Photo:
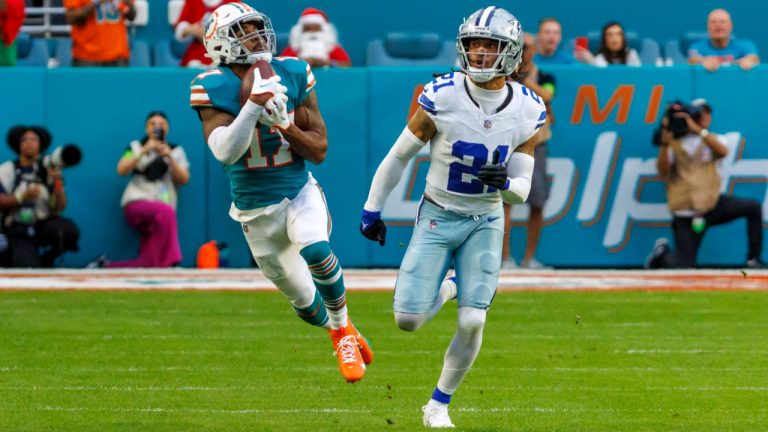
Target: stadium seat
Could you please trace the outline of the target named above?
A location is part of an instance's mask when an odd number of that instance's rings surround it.
[[[72,66],[72,39],[68,38],[61,38],[56,41],[56,60],[58,60],[60,67],[67,67]]]
[[[686,58],[691,45],[701,40],[709,38],[707,32],[685,32],[680,38],[680,51]]]
[[[640,57],[641,64],[646,65],[654,65],[659,64],[659,62],[663,61],[659,44],[655,40],[648,38],[643,38],[640,45],[641,47],[638,52]]]
[[[57,40],[55,51],[55,57],[58,61],[59,67],[72,67],[72,40],[69,38],[61,38]]]
[[[166,40],[158,41],[154,48],[154,62],[155,66],[161,66],[166,67],[179,66],[182,58],[190,42],[180,42],[174,39]]]
[[[680,48],[680,41],[676,39],[668,40],[665,46],[664,53],[667,63],[676,64],[687,64],[687,55],[683,55],[683,54]]]
[[[366,65],[371,66],[414,66],[421,65],[450,66],[455,65],[456,61],[455,41],[441,42],[439,35],[435,33],[391,33],[386,35],[384,39],[371,40],[368,44]]]
[[[174,27],[180,15],[184,5],[184,0],[170,0],[168,3],[168,19],[169,25]]]
[[[18,36],[16,41],[17,53],[17,66],[38,66],[47,67],[49,58],[49,54],[47,44],[45,40],[37,38],[32,38],[28,33],[22,32]]]
[[[132,67],[147,67],[152,66],[150,48],[148,43],[142,40],[130,40],[131,58],[129,64]],[[55,55],[59,67],[72,67],[72,42],[70,38],[63,38],[58,40],[56,44]]]
[[[661,58],[661,54],[659,45],[655,40],[648,38],[639,38],[637,33],[632,31],[625,31],[625,35],[628,47],[637,51],[642,65],[653,65],[657,63],[657,60]],[[587,33],[589,51],[593,53],[597,53],[600,47],[601,39],[601,31],[591,31]],[[575,47],[575,37],[569,41],[569,47]]]
[[[148,43],[142,40],[136,40],[130,41],[131,56],[129,66],[134,67],[151,67],[151,59],[150,48]]]
[[[136,9],[136,15],[133,21],[126,21],[128,26],[143,27],[147,25],[149,21],[149,5],[147,0],[135,0],[134,5]]]

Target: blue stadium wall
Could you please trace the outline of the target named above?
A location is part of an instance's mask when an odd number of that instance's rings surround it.
[[[355,0],[316,0],[311,2],[244,1],[270,16],[278,33],[287,33],[295,23],[301,11],[308,6],[318,7],[326,11],[339,30],[340,41],[349,52],[355,65],[365,65],[366,43],[371,39],[380,38],[389,32],[437,32],[444,38],[454,39],[462,18],[479,8],[494,4],[508,9],[520,19],[525,30],[535,32],[538,21],[543,17],[554,16],[563,22],[564,40],[598,30],[608,21],[619,20],[629,30],[637,32],[639,36],[655,39],[662,46],[667,40],[679,37],[684,32],[706,32],[706,16],[713,8],[726,7],[732,14],[735,35],[754,40],[764,57],[768,56],[768,34],[763,30],[764,20],[755,18],[768,16],[768,3],[751,0],[725,2],[713,0],[647,1],[640,3],[629,3],[613,0],[592,0],[584,2],[566,0],[493,2],[474,0],[452,0],[432,1],[392,0],[385,2],[374,2]],[[167,18],[166,1],[152,0],[149,25],[137,31],[137,37],[150,40],[173,37]]]
[[[701,69],[685,66],[664,68],[551,68],[558,80],[553,141],[549,142],[552,195],[545,209],[546,223],[538,255],[540,261],[561,266],[639,266],[657,237],[670,236],[669,215],[664,204],[663,184],[655,176],[655,149],[649,142],[664,102],[678,98],[706,97],[714,107],[713,131],[726,134],[733,152],[723,163],[724,189],[760,200],[767,216],[766,183],[768,168],[768,123],[764,118],[768,108],[768,67],[763,66],[746,73],[732,67],[710,75]],[[239,225],[228,218],[229,190],[223,170],[207,151],[196,114],[188,108],[188,85],[195,71],[157,68],[116,70],[7,68],[0,70],[0,92],[4,97],[0,117],[0,132],[17,123],[46,125],[54,135],[53,147],[74,141],[84,148],[84,162],[64,172],[70,201],[66,212],[82,229],[81,252],[67,255],[62,265],[79,267],[98,254],[106,253],[111,260],[136,256],[138,236],[126,226],[118,203],[127,179],[116,176],[116,163],[129,142],[142,136],[145,114],[158,108],[167,112],[171,123],[170,140],[184,146],[191,163],[192,180],[181,191],[179,210],[180,237],[186,266],[193,265],[196,249],[208,239],[226,240],[231,246],[231,265],[248,267],[250,259]],[[418,86],[431,79],[434,68],[357,68],[317,71],[319,102],[328,125],[330,148],[326,162],[311,168],[326,191],[333,218],[332,244],[345,266],[397,266],[407,245],[427,166],[422,157],[414,160],[386,207],[385,217],[391,226],[386,248],[363,239],[357,231],[360,211],[375,169],[403,127]],[[701,263],[722,265],[743,263],[746,247],[746,226],[741,221],[709,231],[700,254]],[[512,229],[513,254],[519,258],[524,247],[524,228]],[[524,221],[526,206],[517,206],[513,218],[518,227]],[[5,145],[0,146],[0,161],[13,157]]]

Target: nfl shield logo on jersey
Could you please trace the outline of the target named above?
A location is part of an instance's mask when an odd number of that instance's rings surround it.
[[[429,222],[429,229],[432,230],[436,229],[438,225],[436,220],[435,219],[431,219]]]
[[[490,129],[492,127],[492,123],[491,119],[486,119],[484,122],[484,126],[486,129]]]

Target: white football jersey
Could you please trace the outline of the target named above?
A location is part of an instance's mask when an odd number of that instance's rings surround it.
[[[451,73],[436,78],[426,85],[418,100],[419,104],[435,123],[437,132],[430,142],[430,164],[425,192],[440,206],[464,215],[476,215],[488,213],[499,205],[501,198],[497,189],[483,184],[476,176],[481,166],[492,163],[494,150],[499,149],[499,161],[506,164],[515,149],[534,135],[546,123],[546,109],[542,100],[528,88],[516,82],[507,82],[507,88],[512,90],[494,114],[486,115],[470,95],[466,75],[462,73]]]

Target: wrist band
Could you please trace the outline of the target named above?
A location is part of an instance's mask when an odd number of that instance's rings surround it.
[[[709,133],[708,129],[702,129],[699,134],[701,138],[705,138],[709,135],[710,131]]]

